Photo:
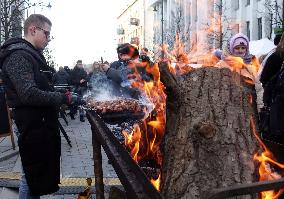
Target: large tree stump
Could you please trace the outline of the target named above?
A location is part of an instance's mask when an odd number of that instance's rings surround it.
[[[253,154],[260,148],[254,136],[250,126],[250,116],[256,117],[256,109],[253,105],[255,93],[254,86],[245,83],[239,75],[230,71],[229,69],[224,69],[209,67],[194,69],[187,74],[177,77],[170,73],[165,63],[160,64],[161,79],[167,89],[167,121],[163,147],[164,156],[162,168],[161,192],[165,198],[178,198],[199,199],[203,198],[205,193],[215,188],[227,187],[238,184],[257,181],[257,171],[256,166],[253,160]],[[254,198],[257,196],[243,196],[237,198]]]

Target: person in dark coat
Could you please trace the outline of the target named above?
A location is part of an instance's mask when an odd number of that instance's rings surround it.
[[[111,79],[117,92],[117,95],[127,97],[132,97],[137,98],[139,93],[138,93],[136,89],[134,89],[130,88],[131,84],[131,79],[136,78],[133,75],[135,71],[135,67],[133,64],[133,59],[139,57],[139,51],[132,45],[128,43],[123,43],[125,44],[122,44],[117,48],[118,60],[111,63],[110,66],[106,64],[102,65],[103,70],[105,71],[108,78]]]
[[[261,135],[264,140],[264,143],[267,147],[275,156],[278,162],[282,164],[284,163],[284,159],[283,155],[284,151],[283,147],[284,141],[284,96],[284,74],[283,70],[284,64],[284,34],[283,32],[280,41],[279,38],[279,32],[275,38],[275,44],[277,44],[276,48],[270,51],[263,61],[262,64],[263,68],[260,75],[260,81],[264,90],[263,95],[263,102],[264,106],[259,113],[260,117],[260,126],[264,126],[267,128],[262,128]]]
[[[264,88],[266,84],[272,76],[276,74],[280,69],[282,65],[283,59],[283,58],[280,53],[276,52],[276,48],[274,48],[267,54],[262,63],[262,69],[260,77],[260,81],[262,84]],[[274,43],[277,47],[279,45],[283,31],[281,27],[281,29],[277,28],[275,28],[274,32],[275,34]]]
[[[71,73],[71,77],[73,85],[78,89],[81,87],[87,87],[87,76],[88,76],[86,71],[85,71],[83,67],[82,60],[78,60],[74,68]]]
[[[42,195],[49,194],[58,191],[60,180],[60,158],[61,148],[60,134],[58,126],[58,107],[64,103],[69,104],[72,100],[70,93],[63,93],[55,92],[49,83],[51,80],[46,77],[44,71],[51,71],[51,69],[47,64],[42,52],[50,40],[51,21],[43,15],[33,14],[28,17],[24,24],[24,39],[20,38],[13,38],[8,40],[1,46],[0,53],[0,58],[3,78],[7,91],[7,104],[14,109],[13,116],[19,132],[18,142],[23,171],[23,175],[20,183],[19,194],[20,199],[30,198],[37,199]]]
[[[88,81],[88,76],[86,71],[84,70],[82,60],[78,60],[76,64],[76,65],[72,71],[71,75],[71,79],[72,83],[75,87],[75,91],[81,98],[86,91],[87,91]],[[77,107],[74,106],[70,108],[70,113],[71,119],[74,119],[74,115],[75,115],[77,111]],[[84,117],[84,113],[83,109],[79,109],[80,115],[80,121],[83,122],[85,121]]]
[[[53,79],[53,84],[70,84],[70,78],[69,74],[65,71],[63,67],[59,67],[59,71],[54,74]]]

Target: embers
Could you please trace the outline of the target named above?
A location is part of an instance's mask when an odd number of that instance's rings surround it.
[[[154,179],[154,180],[158,179],[159,176],[161,172],[160,164],[159,166],[156,161],[154,159],[150,159],[144,158],[146,159],[141,160],[138,165],[140,166],[140,167],[144,172],[149,179]]]

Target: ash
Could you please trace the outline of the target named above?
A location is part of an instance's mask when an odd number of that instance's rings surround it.
[[[129,133],[129,134],[131,133],[133,129],[133,125],[136,123],[139,123],[139,121],[135,120],[128,120],[126,121],[121,123],[113,124],[106,123],[107,126],[114,135],[118,140],[120,143],[124,145],[124,140],[125,140],[123,135],[122,132],[123,131],[125,131]]]

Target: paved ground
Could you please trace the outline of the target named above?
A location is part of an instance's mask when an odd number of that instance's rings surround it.
[[[68,126],[61,120],[60,120],[65,130],[71,141],[72,147],[70,147],[64,137],[62,136],[62,148],[61,171],[61,184],[71,186],[83,186],[87,185],[85,179],[88,177],[94,178],[92,154],[91,133],[91,129],[88,121],[81,123],[77,117],[75,121],[68,118],[69,125]],[[13,151],[10,137],[3,138],[0,138],[0,183],[12,179],[18,180],[21,175],[21,163],[17,148]],[[106,182],[105,186],[112,185],[121,185],[114,170],[110,164],[108,164],[108,159],[103,151],[103,163],[104,177]],[[0,198],[11,199],[17,198],[17,189],[16,191],[4,188],[0,188]],[[44,199],[61,199],[77,198],[77,195],[66,194],[64,195],[50,195],[41,197]]]

